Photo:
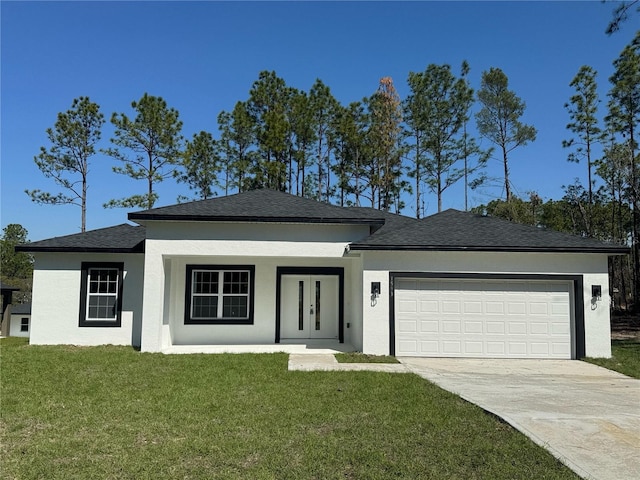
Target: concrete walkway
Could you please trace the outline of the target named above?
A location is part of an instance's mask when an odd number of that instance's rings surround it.
[[[640,478],[640,381],[582,361],[445,359],[433,358],[401,358],[402,363],[418,375],[500,417],[543,447],[584,478],[599,480],[619,480]]]

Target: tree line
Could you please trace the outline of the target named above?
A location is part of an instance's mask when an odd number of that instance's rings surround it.
[[[497,67],[482,73],[480,87],[476,92],[468,80],[469,65],[464,61],[456,72],[450,65],[429,64],[424,71],[408,73],[409,95],[401,100],[390,77],[383,77],[372,95],[343,106],[319,78],[307,92],[290,86],[273,71],[261,71],[244,100],[237,101],[232,110],[218,113],[216,134],[204,130],[184,139],[178,110],[168,106],[163,98],[146,94],[131,104],[134,115],[113,112],[110,119],[115,131],[108,148],[99,148],[105,118],[98,105],[86,97],[78,97],[47,132],[50,145],[42,148],[34,160],[42,172],[62,187],[62,194],[26,190],[34,201],[47,204],[76,204],[81,207],[83,232],[86,225],[86,195],[90,160],[100,152],[116,160],[114,172],[142,181],[145,185],[138,194],[106,202],[105,207],[152,208],[158,200],[157,183],[170,179],[185,184],[192,194],[179,200],[210,198],[218,193],[228,194],[258,188],[269,188],[344,206],[362,205],[399,213],[408,209],[418,218],[424,216],[424,198],[427,193],[435,194],[440,212],[443,194],[453,185],[463,181],[466,208],[468,191],[488,180],[484,169],[489,158],[498,157],[503,165],[501,177],[505,198],[476,207],[474,211],[633,246],[631,260],[621,259],[611,275],[622,287],[621,299],[640,298],[639,283],[640,259],[638,243],[638,160],[637,129],[640,116],[640,31],[614,62],[605,112],[601,114],[597,88],[597,72],[587,65],[580,68],[570,85],[575,91],[566,104],[569,138],[563,142],[569,161],[585,163],[587,183],[575,182],[564,187],[565,197],[544,203],[533,191],[526,200],[512,194],[509,164],[512,151],[536,139],[536,128],[521,121],[527,105],[509,86],[507,75]],[[481,148],[480,137],[489,141],[490,148]],[[479,112],[470,115],[477,101]]]
[[[481,88],[476,95],[467,78],[470,66],[464,61],[458,74],[454,73],[450,65],[429,65],[424,72],[410,72],[408,79],[410,94],[405,100],[400,98],[390,77],[381,78],[377,91],[359,101],[343,105],[332,95],[330,88],[318,78],[308,91],[291,87],[273,71],[263,71],[252,85],[247,99],[236,103],[232,111],[221,111],[217,117],[217,134],[202,130],[188,139],[182,136],[182,123],[177,110],[168,106],[163,98],[146,94],[131,104],[134,114],[114,113],[110,117],[115,132],[108,148],[98,148],[105,120],[98,104],[85,97],[75,98],[69,111],[60,113],[53,127],[46,130],[50,145],[41,147],[35,161],[40,170],[62,187],[63,192],[55,194],[38,190],[26,190],[34,201],[45,204],[76,204],[82,207],[82,229],[86,224],[86,203],[89,163],[100,152],[116,160],[113,171],[144,182],[146,187],[138,194],[106,202],[105,207],[152,208],[158,200],[157,184],[171,177],[192,190],[192,199],[206,199],[218,193],[228,194],[258,188],[269,188],[340,205],[364,205],[395,212],[405,209],[404,199],[413,194],[417,202],[409,206],[417,217],[423,216],[425,190],[436,194],[440,212],[443,192],[462,178],[471,189],[482,182],[482,169],[494,149],[480,149],[478,140],[469,134],[470,110],[477,100],[483,107],[476,116],[478,131],[499,148],[504,165],[504,181],[507,199],[511,197],[507,155],[515,148],[535,139],[536,128],[519,123],[526,104],[508,89],[508,77],[497,67],[483,73]]]

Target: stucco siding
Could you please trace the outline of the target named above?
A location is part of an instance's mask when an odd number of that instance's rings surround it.
[[[106,344],[123,345],[140,345],[140,327],[142,307],[142,281],[144,258],[141,254],[71,254],[37,253],[35,257],[30,335],[30,344],[53,344],[98,345]],[[81,277],[81,262],[124,262],[121,327],[79,327],[79,320]]]
[[[328,241],[332,235],[346,239],[363,233],[362,227],[339,226],[276,225],[224,225],[236,231],[233,235],[223,231],[216,233],[208,226],[186,224],[184,229],[170,229],[164,224],[150,226],[151,236],[180,236],[182,239],[148,239],[146,245],[145,281],[142,344],[142,351],[161,351],[172,345],[270,344],[275,343],[276,327],[276,288],[278,267],[337,267],[345,269],[345,339],[351,338],[351,329],[358,331],[360,318],[354,318],[352,271],[354,259],[342,257],[348,240]],[[251,265],[255,267],[253,324],[248,325],[201,325],[185,324],[186,266],[191,264],[204,265]],[[227,239],[211,240],[203,239],[206,235],[237,236],[245,239]],[[284,241],[274,240],[279,227],[283,230]]]
[[[23,332],[25,331],[21,331],[21,319],[25,318],[29,319],[29,330],[31,329],[31,323],[30,319],[31,315],[29,314],[12,314],[11,316],[9,328],[9,336],[16,337],[29,337],[29,331]]]
[[[381,294],[375,306],[365,293],[363,300],[363,351],[373,354],[388,354],[390,329],[389,320],[390,303],[389,288],[389,272],[469,273],[527,274],[538,275],[581,275],[583,279],[585,342],[585,355],[597,357],[611,357],[609,301],[607,255],[600,254],[536,253],[454,252],[363,252],[363,288],[366,294],[372,281],[381,281]],[[591,293],[591,285],[602,285],[602,300],[592,302]]]
[[[147,222],[147,240],[186,240],[223,241],[240,242],[244,245],[248,242],[254,241],[281,244],[310,242],[314,244],[328,243],[345,245],[350,242],[364,238],[369,235],[369,226],[363,225],[317,224],[256,223],[193,222]]]

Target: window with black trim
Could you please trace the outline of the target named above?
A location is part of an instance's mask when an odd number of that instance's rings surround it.
[[[93,263],[83,262],[81,268],[81,273],[80,326],[86,327],[91,326],[108,326],[119,327],[121,323],[122,290],[124,263]]]
[[[186,265],[185,319],[185,324],[253,324],[254,287],[254,279],[255,267],[251,265]]]
[[[25,317],[21,318],[20,328],[20,332],[28,332],[29,330],[29,319],[28,317]]]

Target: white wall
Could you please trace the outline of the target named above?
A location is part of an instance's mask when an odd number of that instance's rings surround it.
[[[350,328],[345,330],[345,342],[353,336],[351,330],[359,332],[361,317],[353,318],[360,308],[353,305],[354,294],[351,280],[353,259],[342,257],[348,242],[368,235],[369,226],[297,224],[256,224],[184,223],[148,222],[147,229],[142,346],[142,351],[160,351],[172,344],[269,344],[275,341],[276,286],[276,267],[342,267],[345,273],[345,324],[350,323]],[[254,324],[250,325],[184,325],[185,276],[187,264],[206,264],[215,265],[234,264],[255,266]]]
[[[141,325],[143,272],[144,258],[142,254],[118,254],[36,253],[34,266],[30,344],[59,344],[92,345],[110,344],[139,346]],[[124,262],[123,305],[121,327],[79,327],[80,292],[81,284],[81,262]]]
[[[29,337],[30,331],[25,332],[21,331],[21,322],[22,318],[29,318],[30,320],[31,314],[11,314],[9,329],[9,336],[16,337]],[[31,322],[29,319],[29,330],[31,330]]]
[[[600,357],[611,357],[607,255],[600,254],[535,253],[459,252],[370,252],[362,252],[363,262],[363,351],[372,354],[389,354],[389,272],[474,273],[552,274],[583,275],[585,328],[585,352],[587,356]],[[377,303],[372,305],[369,293],[369,284],[374,281],[380,281],[382,291]],[[591,303],[591,284],[602,285],[602,301]]]

